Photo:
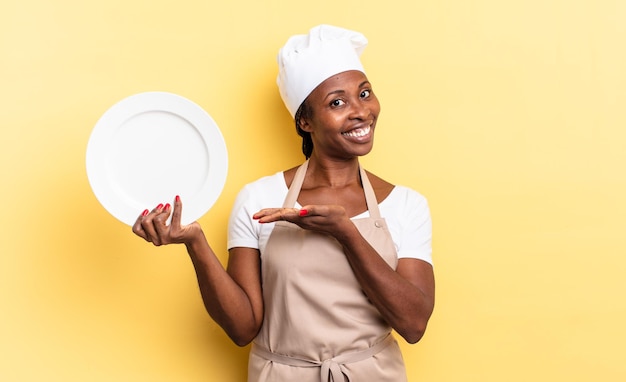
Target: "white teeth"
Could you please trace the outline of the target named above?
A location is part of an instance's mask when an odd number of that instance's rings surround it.
[[[372,126],[367,126],[369,127],[355,129],[348,132],[342,133],[342,135],[353,137],[361,137],[365,136],[370,133],[371,127]]]

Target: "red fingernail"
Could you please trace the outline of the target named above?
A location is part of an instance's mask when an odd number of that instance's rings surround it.
[[[305,209],[301,209],[299,212],[299,216],[306,216],[308,213],[309,212]]]
[[[147,210],[146,208],[142,213],[141,215],[144,216],[146,216],[149,212],[148,208]]]
[[[166,210],[170,208],[170,204],[168,203],[164,206],[164,210]]]
[[[162,205],[161,203],[157,205],[156,209],[161,209],[163,207],[163,203]]]
[[[180,196],[178,195],[176,195],[175,200],[176,202],[180,202]]]

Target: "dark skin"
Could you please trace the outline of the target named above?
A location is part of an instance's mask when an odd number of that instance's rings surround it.
[[[358,71],[348,71],[333,76],[318,86],[307,99],[312,112],[309,118],[300,120],[300,127],[311,134],[314,147],[305,179],[298,199],[301,208],[270,208],[259,211],[253,217],[261,224],[283,220],[294,223],[304,229],[326,233],[338,240],[362,289],[386,321],[410,344],[421,340],[433,310],[435,286],[432,266],[422,260],[399,258],[397,269],[392,269],[361,235],[349,218],[364,212],[367,208],[359,175],[358,157],[371,152],[373,137],[380,106],[365,75]],[[243,346],[252,341],[261,327],[264,309],[262,297],[259,250],[252,248],[237,247],[230,250],[227,270],[223,268],[207,241],[200,225],[196,222],[186,226],[180,224],[182,203],[177,196],[173,206],[160,206],[141,215],[133,227],[134,233],[157,246],[172,243],[184,243],[194,265],[202,297],[207,311],[237,345]],[[395,186],[368,172],[368,176],[379,203],[390,194]],[[286,185],[290,185],[295,174],[296,167],[284,172]],[[172,219],[171,225],[165,223],[171,213]]]

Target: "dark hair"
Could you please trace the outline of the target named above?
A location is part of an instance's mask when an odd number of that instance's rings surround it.
[[[302,151],[307,160],[309,159],[312,153],[313,149],[313,144],[312,139],[310,133],[305,131],[301,129],[300,124],[300,119],[310,119],[312,115],[312,110],[305,99],[298,109],[295,114],[295,124],[297,132],[302,138]]]

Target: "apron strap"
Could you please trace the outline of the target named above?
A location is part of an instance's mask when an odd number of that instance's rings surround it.
[[[290,208],[294,207],[301,189],[305,176],[308,166],[309,160],[306,160],[298,169],[291,184],[289,188],[288,193],[284,201],[283,208]]]
[[[359,167],[361,178],[361,182],[364,190],[366,201],[370,216],[375,219],[380,219],[381,217],[376,196],[370,182],[368,177],[364,169],[359,165]]]
[[[308,166],[309,160],[306,160],[297,170],[284,202],[283,208],[291,208],[295,205],[305,177]],[[363,187],[367,206],[370,216],[375,219],[380,219],[380,213],[376,196],[366,173],[360,164],[359,165],[360,178]]]

